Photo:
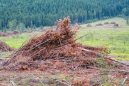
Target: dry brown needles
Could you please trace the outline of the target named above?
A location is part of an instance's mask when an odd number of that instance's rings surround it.
[[[67,17],[63,19],[65,20],[59,20],[56,28],[52,28],[50,29],[45,33],[38,37],[34,37],[26,44],[22,47],[15,53],[12,55],[9,61],[5,63],[7,66],[6,68],[9,70],[29,70],[38,69],[42,71],[53,70],[57,69],[60,70],[64,71],[69,70],[75,70],[79,68],[85,67],[86,68],[90,65],[95,66],[96,63],[95,58],[100,56],[99,53],[103,53],[108,49],[103,47],[99,48],[94,47],[90,46],[85,46],[80,43],[76,43],[75,39],[76,34],[80,28],[80,26],[71,27],[70,24],[70,19]]]
[[[14,50],[14,49],[8,46],[5,42],[1,41],[0,42],[0,51],[5,52]]]

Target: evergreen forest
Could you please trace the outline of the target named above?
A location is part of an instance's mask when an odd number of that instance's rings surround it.
[[[20,27],[24,28],[31,27],[52,26],[56,24],[57,23],[52,23],[59,19],[61,19],[67,16],[69,16],[71,20],[71,24],[72,22],[73,24],[77,22],[80,23],[86,23],[90,21],[92,21],[104,19],[117,16],[120,15],[124,16],[128,16],[129,14],[129,0],[0,0],[0,30],[9,29],[13,30]]]

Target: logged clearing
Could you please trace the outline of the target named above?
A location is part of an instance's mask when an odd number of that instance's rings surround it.
[[[105,47],[95,47],[83,45],[80,43],[76,43],[76,40],[80,39],[82,37],[75,39],[76,34],[80,28],[79,24],[75,26],[70,26],[70,20],[67,16],[64,20],[59,20],[57,25],[56,28],[52,28],[50,29],[40,36],[36,37],[34,37],[31,39],[24,45],[14,53],[12,54],[8,60],[3,62],[0,67],[1,67],[1,76],[0,74],[2,84],[1,85],[5,86],[8,84],[16,85],[21,86],[29,85],[32,86],[81,86],[112,86],[116,85],[119,86],[123,85],[127,85],[129,84],[127,79],[128,75],[128,66],[111,59],[109,55],[107,53],[109,48]],[[6,78],[2,78],[3,75]],[[29,81],[28,79],[27,77],[29,77]],[[21,73],[21,75],[18,74]],[[10,76],[13,75],[13,77]],[[119,80],[122,79],[122,81]],[[22,82],[27,82],[25,83]]]

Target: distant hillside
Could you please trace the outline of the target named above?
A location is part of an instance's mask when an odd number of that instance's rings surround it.
[[[103,19],[103,18],[116,16],[120,14],[129,15],[129,0],[0,0],[0,29],[6,28],[10,28],[13,29],[17,27],[17,25],[21,25],[27,27],[31,27],[35,26],[40,27],[38,26],[54,25],[54,23],[57,19],[62,18],[66,16],[70,16],[72,24],[73,23],[78,22],[80,23],[88,21],[86,20],[97,19]]]

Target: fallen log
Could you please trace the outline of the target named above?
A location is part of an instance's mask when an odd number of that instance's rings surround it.
[[[98,56],[106,58],[104,59],[109,59],[110,60],[116,64],[119,64],[129,67],[129,65],[126,64],[113,59],[111,57],[107,57],[109,56],[103,54],[99,52],[97,52],[90,50],[82,48],[81,48],[83,51],[96,54]]]

